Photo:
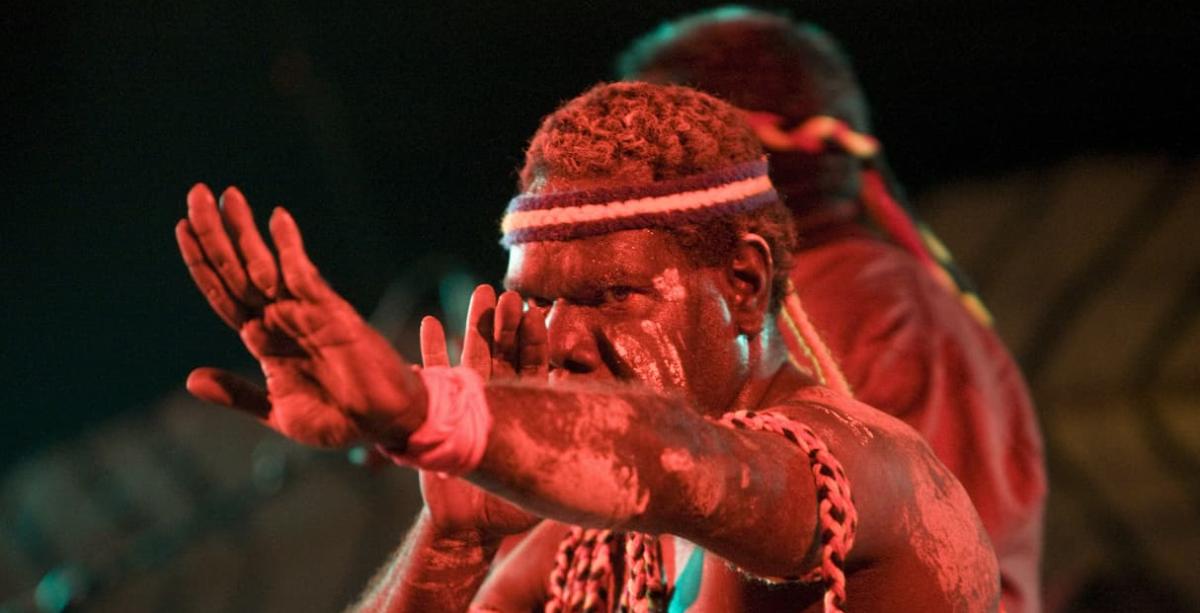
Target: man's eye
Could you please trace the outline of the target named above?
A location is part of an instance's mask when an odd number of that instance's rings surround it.
[[[606,289],[606,301],[615,302],[626,302],[633,293],[633,289],[626,286],[617,286]]]

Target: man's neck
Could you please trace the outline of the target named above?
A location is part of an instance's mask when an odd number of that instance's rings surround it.
[[[752,351],[757,350],[758,355],[744,385],[725,411],[750,410],[757,410],[770,405],[786,396],[789,392],[797,387],[816,384],[815,380],[795,368],[788,360],[787,348],[780,335],[774,321],[769,321],[764,330],[753,343],[757,345]]]

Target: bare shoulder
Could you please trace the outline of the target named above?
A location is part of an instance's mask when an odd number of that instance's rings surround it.
[[[869,569],[873,583],[862,587],[869,592],[890,584],[907,591],[918,585],[932,597],[940,598],[933,603],[938,610],[987,610],[999,595],[999,582],[996,558],[978,516],[966,492],[947,468],[938,460],[917,432],[900,420],[822,387],[803,387],[768,410],[809,426],[846,469],[859,517],[859,539],[847,559],[848,579],[853,586],[856,573]]]

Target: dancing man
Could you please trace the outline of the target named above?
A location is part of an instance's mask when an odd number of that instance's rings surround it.
[[[521,174],[521,193],[511,202],[501,229],[510,253],[505,292],[494,305],[487,345],[458,368],[447,367],[432,321],[425,332],[426,368],[413,369],[324,282],[304,252],[296,222],[281,208],[270,217],[274,254],[258,234],[245,199],[231,187],[219,208],[205,186],[195,186],[176,234],[188,269],[215,311],[238,332],[266,375],[266,390],[219,369],[197,369],[187,386],[199,398],[241,409],[296,442],[327,447],[368,441],[422,472],[426,506],[400,552],[357,607],[365,611],[529,611],[691,610],[728,611],[994,611],[1000,595],[995,557],[966,493],[911,427],[825,386],[794,366],[777,324],[783,303],[799,306],[786,290],[794,240],[791,220],[771,182],[760,143],[735,109],[712,97],[678,85],[614,84],[595,87],[547,116],[531,142]],[[499,569],[490,564],[500,538],[535,527]],[[479,292],[472,317],[480,323],[489,298]],[[819,338],[800,338],[822,356]]]

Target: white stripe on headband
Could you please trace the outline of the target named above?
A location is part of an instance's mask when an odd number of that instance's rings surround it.
[[[715,187],[654,197],[536,210],[509,212],[502,221],[502,230],[504,234],[523,229],[554,225],[583,223],[632,217],[642,215],[682,212],[715,206],[760,195],[773,190],[773,186],[768,176],[764,175],[740,180]]]

